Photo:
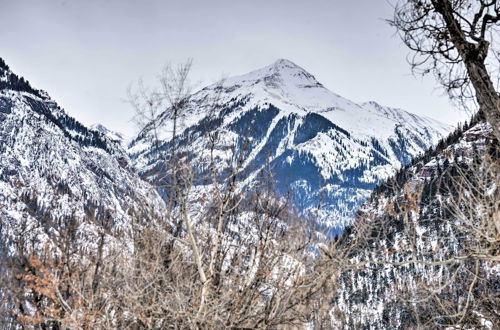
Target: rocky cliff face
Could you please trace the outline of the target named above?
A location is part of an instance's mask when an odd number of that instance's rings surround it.
[[[127,155],[117,142],[98,131],[87,128],[68,115],[44,91],[35,89],[25,80],[14,74],[4,62],[0,59],[0,196],[1,242],[5,248],[23,232],[32,237],[46,233],[53,224],[69,218],[85,219],[86,223],[81,226],[89,235],[93,232],[90,228],[94,226],[106,226],[106,228],[125,228],[132,219],[162,208],[162,203],[155,191],[136,174]]]

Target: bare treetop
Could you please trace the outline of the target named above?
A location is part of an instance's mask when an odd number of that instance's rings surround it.
[[[414,52],[409,61],[414,72],[424,74],[432,72],[444,87],[452,99],[458,100],[464,106],[469,99],[478,102],[480,110],[484,112],[488,122],[495,128],[495,135],[499,138],[500,122],[499,97],[497,92],[499,80],[499,63],[498,42],[493,39],[500,34],[500,3],[495,0],[488,1],[456,0],[409,0],[399,2],[396,7],[394,18],[388,22],[397,28],[404,43]]]

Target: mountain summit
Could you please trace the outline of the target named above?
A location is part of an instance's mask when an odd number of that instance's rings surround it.
[[[240,99],[249,96],[247,106],[261,106],[265,104],[272,104],[281,109],[283,115],[292,113],[303,115],[312,112],[317,113],[358,137],[388,138],[393,135],[396,126],[401,125],[418,130],[427,127],[432,131],[430,135],[442,136],[450,131],[451,127],[427,117],[415,115],[400,109],[386,107],[373,102],[359,104],[343,97],[327,89],[312,75],[296,64],[286,59],[279,59],[272,64],[246,74],[226,79],[223,84],[225,91],[222,96],[224,103],[235,97]],[[219,85],[212,85],[193,95],[194,99],[201,99],[214,93]],[[199,119],[199,115],[195,117]]]
[[[295,88],[306,88],[323,87],[315,78],[315,77],[291,61],[284,59],[280,59],[270,65],[243,75],[230,78],[226,81],[225,85],[230,86],[238,84],[247,86],[257,84],[273,89]]]
[[[313,211],[322,218],[321,222],[328,227],[341,227],[351,221],[354,210],[370,193],[377,183],[391,175],[395,169],[409,162],[415,156],[425,151],[450,131],[451,127],[426,117],[418,116],[400,109],[386,107],[373,102],[358,104],[328,90],[309,73],[291,61],[281,59],[270,65],[243,75],[232,77],[219,84],[209,86],[192,95],[186,110],[185,128],[177,140],[185,152],[192,155],[192,165],[201,161],[197,155],[204,154],[203,141],[206,135],[206,122],[210,120],[211,125],[225,145],[220,147],[218,155],[222,167],[236,154],[244,159],[244,183],[249,190],[256,182],[259,173],[267,165],[272,169],[278,191],[283,194],[291,193],[294,204],[303,213]],[[129,152],[136,166],[143,175],[153,181],[162,176],[154,172],[160,160],[153,150],[146,145],[147,132],[143,132],[130,145]],[[203,104],[208,100],[217,99],[219,112],[209,120]],[[165,139],[161,148],[168,148],[170,141]]]

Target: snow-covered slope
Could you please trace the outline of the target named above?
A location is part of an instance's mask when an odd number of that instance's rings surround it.
[[[344,272],[337,285],[339,293],[332,306],[333,323],[342,324],[342,329],[382,329],[441,328],[496,329],[498,324],[498,307],[498,303],[500,279],[500,269],[498,262],[487,256],[498,254],[498,246],[487,228],[495,220],[494,209],[498,210],[498,167],[490,165],[499,163],[499,149],[490,126],[476,116],[469,125],[452,133],[434,149],[415,159],[388,181],[378,186],[368,201],[362,205],[353,226],[348,228],[341,239],[348,246],[357,246],[350,254],[352,264],[363,265]],[[463,307],[466,300],[471,301],[469,309]]]
[[[376,184],[393,173],[395,168],[407,163],[415,156],[429,148],[452,128],[429,118],[417,116],[402,110],[382,106],[374,102],[358,104],[329,91],[309,73],[288,60],[280,59],[271,65],[244,75],[227,79],[222,85],[209,86],[192,95],[184,118],[185,126],[179,140],[185,151],[191,151],[195,160],[206,149],[207,123],[212,131],[217,131],[222,144],[217,155],[221,164],[235,157],[243,160],[245,171],[244,183],[249,187],[254,185],[259,172],[267,163],[274,174],[278,191],[283,194],[290,192],[294,203],[301,212],[315,211],[323,224],[330,228],[342,226],[350,221],[357,206],[365,199]],[[146,130],[130,143],[129,152],[136,167],[145,175],[150,175],[153,169],[158,168],[158,156],[146,141],[151,133]],[[215,117],[207,118],[207,110],[211,105],[211,100],[216,100],[219,107]],[[170,138],[166,135],[162,148],[168,148]],[[165,115],[158,120],[169,122]]]
[[[12,73],[4,61],[0,59],[0,195],[1,243],[8,245],[8,241],[21,230],[29,228],[34,232],[48,230],[44,226],[53,221],[63,221],[70,218],[85,219],[86,227],[105,223],[106,228],[125,228],[133,217],[140,218],[147,213],[159,211],[163,204],[155,191],[146,183],[141,180],[130,165],[130,159],[118,143],[100,132],[87,128],[69,116],[43,91],[32,88],[28,82]]]

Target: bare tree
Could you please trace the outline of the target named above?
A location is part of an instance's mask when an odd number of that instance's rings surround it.
[[[245,189],[241,181],[246,155],[234,145],[225,145],[221,139],[225,132],[213,124],[220,114],[219,95],[224,89],[221,81],[213,89],[213,99],[205,99],[201,102],[190,102],[190,95],[166,98],[168,102],[134,102],[140,116],[150,113],[157,114],[146,126],[143,134],[150,133],[152,149],[164,165],[156,167],[159,173],[153,173],[158,188],[167,191],[168,224],[173,224],[173,228],[163,227],[164,232],[171,235],[158,234],[157,229],[149,228],[145,237],[139,234],[137,255],[131,258],[133,270],[126,273],[141,274],[120,285],[126,294],[118,300],[128,301],[126,310],[142,311],[146,305],[150,310],[134,317],[144,326],[152,328],[159,324],[175,324],[180,327],[222,328],[227,327],[273,328],[286,325],[303,325],[309,322],[323,322],[327,319],[329,300],[325,298],[332,292],[323,288],[333,280],[332,269],[319,264],[331,263],[330,259],[313,258],[311,232],[294,214],[288,200],[275,195],[271,175],[261,182],[265,184],[252,190]],[[186,86],[188,66],[183,66],[178,70],[166,70],[160,80],[163,93],[139,93],[141,100],[155,99],[159,95],[167,95],[170,90],[187,92],[190,88],[175,88],[179,85]],[[203,111],[203,144],[195,146],[191,143],[189,134],[177,129],[177,119],[180,114]],[[172,131],[170,137],[161,141],[161,135],[155,131],[165,129]],[[323,303],[321,313],[314,307]],[[145,295],[134,295],[134,292],[150,292]],[[144,261],[152,262],[146,267]],[[157,107],[151,112],[151,105]],[[176,75],[170,72],[183,72]]]
[[[408,301],[412,301],[417,319],[429,326],[459,325],[478,325],[498,319],[498,312],[494,306],[498,296],[492,289],[498,279],[493,268],[499,257],[499,195],[498,142],[500,138],[500,96],[498,92],[500,81],[500,58],[498,37],[500,33],[500,3],[496,0],[408,0],[398,2],[391,24],[397,28],[403,41],[413,52],[410,62],[414,71],[423,74],[433,72],[438,80],[446,89],[451,98],[459,101],[464,106],[470,100],[477,102],[481,113],[492,128],[490,152],[483,150],[475,160],[465,157],[470,161],[452,166],[453,172],[442,175],[443,184],[439,189],[446,193],[447,200],[441,207],[440,214],[448,214],[443,218],[431,219],[435,222],[445,222],[454,237],[441,237],[438,245],[459,244],[460,248],[443,258],[432,263],[434,267],[440,267],[443,271],[438,281],[414,284],[406,289]]]
[[[403,41],[414,53],[410,60],[413,70],[424,74],[433,72],[452,98],[461,100],[472,99],[476,100],[487,120],[493,127],[495,136],[500,140],[500,97],[498,92],[499,66],[498,40],[494,40],[500,33],[500,2],[495,0],[405,0],[399,2],[396,7],[394,17],[390,22],[399,32]]]

